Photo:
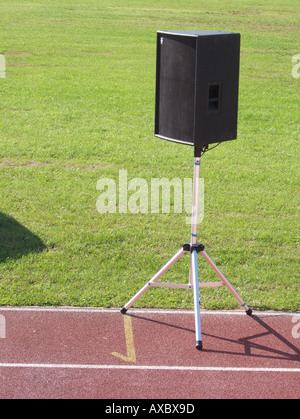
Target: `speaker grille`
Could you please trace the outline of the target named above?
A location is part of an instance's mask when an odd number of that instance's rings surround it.
[[[184,141],[190,141],[194,136],[194,108],[195,96],[196,42],[196,38],[192,37],[185,37],[167,36],[161,35],[159,40],[160,44],[160,56],[158,60],[160,67],[158,71],[159,76],[157,90],[157,102],[159,118],[157,130],[163,137]]]

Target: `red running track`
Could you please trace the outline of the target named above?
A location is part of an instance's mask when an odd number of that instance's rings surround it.
[[[0,308],[0,399],[35,399],[39,398],[88,399],[186,399],[292,398],[298,399],[300,394],[300,313],[254,313],[251,318],[243,312],[201,312],[204,349],[200,351],[195,350],[194,311],[130,310],[125,317],[115,310],[63,308]]]

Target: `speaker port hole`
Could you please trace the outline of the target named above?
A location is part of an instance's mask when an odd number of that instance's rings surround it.
[[[208,104],[208,112],[211,113],[215,113],[220,112],[220,102],[221,84],[219,83],[213,83],[209,84]]]

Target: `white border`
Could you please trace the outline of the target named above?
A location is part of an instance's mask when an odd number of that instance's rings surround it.
[[[185,141],[183,140],[179,140],[169,137],[164,136],[159,134],[155,134],[155,136],[161,139],[173,142],[178,143],[185,145],[193,146],[196,145],[192,142]]]

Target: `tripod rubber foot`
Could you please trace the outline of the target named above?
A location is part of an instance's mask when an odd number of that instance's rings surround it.
[[[202,341],[197,341],[196,344],[196,349],[198,350],[202,350],[203,348]]]
[[[253,312],[251,308],[249,308],[246,312],[247,315],[251,316]]]
[[[126,314],[127,310],[125,307],[122,307],[120,310],[120,311],[124,316]]]

